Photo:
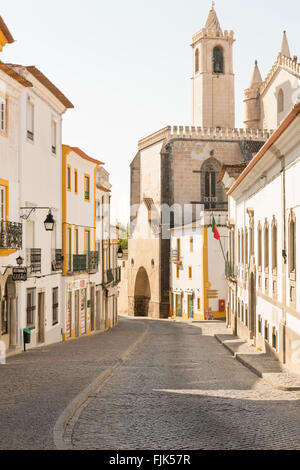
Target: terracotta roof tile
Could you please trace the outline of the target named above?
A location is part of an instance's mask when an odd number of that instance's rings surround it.
[[[77,147],[72,147],[68,145],[66,146],[68,147],[78,155],[82,158],[98,165],[103,165],[104,163],[93,158],[89,156],[79,148]]]
[[[27,80],[21,75],[18,73],[12,68],[11,68],[9,64],[6,64],[0,61],[0,70],[1,70],[9,76],[18,82],[25,87],[31,87],[33,86],[32,83]]]

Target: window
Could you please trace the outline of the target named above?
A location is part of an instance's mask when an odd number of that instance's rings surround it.
[[[189,279],[192,280],[192,267],[189,267]]]
[[[90,199],[90,176],[86,175],[84,177],[84,199],[87,201],[91,200]]]
[[[56,154],[57,148],[57,125],[56,121],[52,120],[51,127],[51,131],[52,153],[55,154]]]
[[[69,164],[67,167],[67,190],[70,191],[71,191],[71,168]]]
[[[275,327],[273,327],[272,332],[272,346],[276,351],[277,349],[277,331]]]
[[[7,129],[7,102],[5,98],[1,97],[0,98],[0,131],[6,133]]]
[[[75,194],[78,194],[78,172],[75,168],[74,173],[74,190]]]
[[[74,254],[78,254],[79,252],[79,235],[78,228],[75,228],[74,233]]]
[[[296,271],[296,220],[295,216],[293,212],[291,212],[289,219],[289,257],[288,255],[289,261],[289,271],[290,277],[295,277]]]
[[[224,62],[223,51],[221,47],[215,47],[213,51],[213,73],[219,74],[223,74],[224,72]]]
[[[241,256],[242,264],[244,265],[245,258],[244,255],[244,232],[242,228],[241,233]]]
[[[265,321],[265,340],[268,341],[269,341],[269,325],[267,321]]]
[[[52,307],[53,325],[54,325],[58,324],[58,314],[59,302],[58,295],[59,291],[58,288],[53,288],[52,295]]]
[[[241,310],[240,300],[238,300],[238,318],[240,318]]]
[[[85,254],[89,254],[90,252],[90,231],[86,230],[85,231],[84,236],[85,234],[84,242],[84,246]]]
[[[73,229],[69,228],[67,230],[67,268],[68,272],[71,272],[72,268],[72,230]]]
[[[201,202],[204,206],[205,210],[213,209],[217,208],[217,203],[223,206],[227,201],[224,190],[223,190],[222,186],[217,184],[217,176],[221,169],[221,165],[216,158],[212,156],[204,161],[203,165],[202,165],[200,174],[201,176]]]
[[[260,271],[262,268],[262,230],[260,222],[259,221],[258,228],[258,267]]]
[[[265,272],[268,273],[269,269],[269,225],[266,219],[265,223],[264,232],[264,264]]]
[[[275,217],[273,217],[272,226],[272,268],[273,274],[277,274],[277,223]]]
[[[199,312],[201,309],[201,300],[198,296],[197,301],[197,308]]]
[[[261,335],[262,333],[262,318],[260,314],[258,317],[258,331]]]
[[[34,105],[31,100],[30,97],[28,97],[27,102],[27,138],[32,141],[34,140]]]
[[[282,89],[280,89],[278,93],[277,100],[277,110],[278,114],[283,112],[284,110],[284,93]]]
[[[7,198],[8,194],[8,184],[5,183],[5,187],[4,185],[0,185],[0,221],[2,221],[6,220],[7,216],[8,202]]]
[[[239,229],[238,234],[238,262],[240,265],[241,259],[241,234]]]
[[[190,239],[190,252],[193,252],[194,251],[193,236],[191,236]]]
[[[198,73],[199,71],[199,49],[196,49],[195,54],[195,73]]]
[[[249,245],[248,234],[248,230],[246,227],[245,232],[245,264],[248,265],[249,263]]]
[[[35,321],[36,301],[36,289],[27,289],[27,306],[26,310],[27,316],[27,327],[33,329],[35,326]]]

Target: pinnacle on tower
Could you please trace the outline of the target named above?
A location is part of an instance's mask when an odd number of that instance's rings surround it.
[[[206,29],[212,31],[216,33],[221,33],[222,35],[222,30],[220,26],[220,25],[216,12],[214,8],[214,1],[209,12],[205,27]]]
[[[258,88],[261,84],[262,83],[262,79],[260,71],[258,66],[258,62],[256,59],[254,69],[250,84],[249,88]]]
[[[289,58],[291,58],[291,56],[288,42],[286,32],[285,30],[283,33],[283,36],[281,48],[281,54]]]

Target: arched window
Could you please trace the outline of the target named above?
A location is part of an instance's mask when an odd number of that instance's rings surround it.
[[[223,74],[224,72],[224,62],[223,49],[220,47],[215,47],[213,51],[213,73],[219,74]]]
[[[284,110],[284,93],[282,89],[280,89],[278,93],[277,102],[278,110],[278,114],[283,112]]]
[[[195,73],[198,73],[199,71],[199,49],[196,49],[195,54]]]
[[[221,164],[213,157],[211,157],[203,163],[201,170],[201,199],[204,206],[205,210],[213,209],[217,208],[218,204],[222,205],[226,197],[223,189],[221,184],[217,184],[217,177],[219,173],[221,168]]]

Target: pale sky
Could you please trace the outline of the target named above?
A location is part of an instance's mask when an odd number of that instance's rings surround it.
[[[130,164],[137,151],[137,140],[167,125],[191,125],[191,101],[192,51],[190,47],[192,35],[204,27],[211,4],[211,0],[115,0],[110,2],[99,0],[11,0],[3,2],[0,13],[17,42],[7,46],[1,54],[0,60],[27,65],[35,65],[75,104],[75,109],[68,111],[64,117],[63,130],[63,142],[80,148],[93,157],[105,162],[111,176],[113,213],[112,222],[118,219],[126,223],[129,216]],[[222,29],[234,30],[236,41],[234,48],[234,66],[236,77],[236,127],[242,127],[244,118],[243,91],[249,85],[255,59],[259,60],[259,66],[264,79],[272,66],[280,49],[283,29],[287,31],[291,54],[300,56],[299,24],[300,18],[300,0],[254,0],[250,1],[226,0],[216,0],[215,6]]]

